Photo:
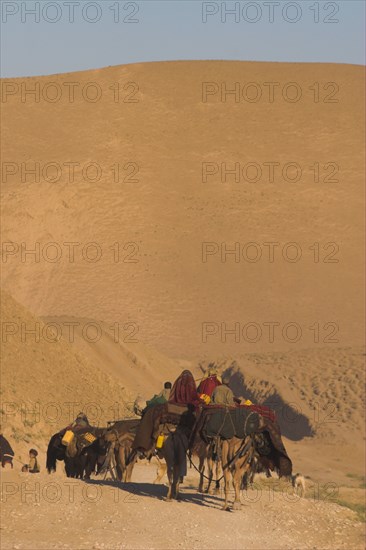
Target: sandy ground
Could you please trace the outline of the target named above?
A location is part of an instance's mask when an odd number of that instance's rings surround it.
[[[59,472],[50,476],[45,473],[35,476],[7,471],[2,477],[3,499],[3,515],[1,529],[1,549],[40,549],[63,548],[83,550],[90,549],[199,549],[204,548],[237,550],[242,549],[338,549],[353,550],[363,548],[363,537],[364,525],[358,521],[355,513],[334,503],[321,501],[312,495],[307,498],[294,497],[289,486],[278,492],[265,489],[253,489],[242,495],[242,510],[233,512],[225,512],[220,509],[222,502],[221,496],[201,495],[196,492],[197,476],[190,470],[183,487],[181,502],[165,503],[166,486],[152,484],[155,476],[155,465],[136,465],[132,484],[115,486],[112,482],[93,479],[88,483],[77,480],[68,480]]]

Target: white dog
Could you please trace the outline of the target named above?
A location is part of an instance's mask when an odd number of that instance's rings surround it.
[[[306,488],[305,478],[302,474],[298,473],[295,474],[291,476],[292,485],[294,490],[294,494],[298,494],[300,497],[304,497]]]

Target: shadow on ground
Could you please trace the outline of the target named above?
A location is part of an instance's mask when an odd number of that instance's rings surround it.
[[[106,486],[123,491],[128,494],[125,495],[121,501],[131,503],[139,503],[139,497],[148,497],[164,501],[167,494],[167,486],[145,482],[138,483],[136,482],[125,483],[119,482],[115,482],[111,480],[105,480],[91,479],[89,480],[84,480],[84,482],[90,485]],[[180,500],[174,502],[188,502],[200,505],[199,506],[221,508],[222,504],[222,499],[218,496],[198,493],[191,485],[185,487],[184,484],[181,488],[180,496]],[[118,502],[122,499],[118,498]]]

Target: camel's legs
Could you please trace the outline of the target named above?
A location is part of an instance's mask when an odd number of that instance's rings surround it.
[[[202,456],[200,456],[199,459],[199,467],[200,479],[199,483],[198,492],[203,492],[204,477],[205,465],[205,458]]]
[[[168,491],[166,499],[167,501],[171,501],[172,500],[173,492],[173,481],[174,483],[173,474],[173,469],[172,467],[168,467],[167,469],[168,483]]]
[[[240,461],[240,467],[236,467],[233,474],[233,482],[235,494],[234,504],[233,509],[236,510],[240,510],[241,506],[240,497],[240,492],[243,478],[246,474],[250,468],[252,452],[250,448],[243,457],[239,459]]]
[[[233,473],[233,485],[235,494],[233,508],[235,510],[241,510],[240,493],[241,482],[242,476],[242,472],[240,468],[237,468]]]
[[[180,470],[179,465],[174,465],[173,482],[172,497],[176,499],[180,498],[179,497],[179,493],[180,475]]]
[[[156,484],[160,483],[163,477],[167,472],[167,467],[166,463],[158,459],[157,477],[156,478],[153,483]]]
[[[208,475],[208,483],[206,491],[208,494],[212,494],[214,492],[211,490],[211,486],[213,475],[213,460],[211,456],[207,456]]]
[[[223,469],[224,479],[224,483],[225,501],[223,506],[223,510],[228,510],[229,508],[228,502],[229,496],[229,490],[231,473],[228,467],[224,468],[224,465],[228,464],[229,454],[229,445],[228,441],[223,441],[221,454],[222,456],[222,462],[224,470]]]

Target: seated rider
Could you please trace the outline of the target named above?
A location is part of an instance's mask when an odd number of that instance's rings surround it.
[[[160,421],[167,408],[171,407],[172,404],[183,405],[190,405],[193,407],[202,403],[197,393],[196,385],[192,373],[185,369],[178,377],[174,383],[169,396],[168,404],[164,405],[147,406],[141,421],[138,427],[132,446],[132,451],[127,462],[131,462],[132,458],[138,454],[140,456],[151,457],[154,450],[157,439],[160,429]]]
[[[217,368],[211,363],[208,367],[207,373],[202,379],[197,389],[197,390],[201,397],[203,395],[211,397],[213,392],[217,386],[221,385],[222,382],[220,377],[217,372]]]
[[[197,405],[203,402],[201,400],[199,397],[193,375],[189,370],[184,370],[175,381],[169,396],[169,402],[172,403],[188,405]]]
[[[162,391],[159,393],[157,397],[161,397],[165,399],[167,402],[169,399],[169,398],[172,386],[171,382],[168,381],[164,383],[164,387]]]
[[[211,403],[213,404],[230,406],[234,406],[238,403],[238,399],[234,397],[234,395],[232,391],[229,387],[230,380],[230,376],[226,374],[222,378],[222,384],[216,387],[213,392],[211,398]]]
[[[171,382],[165,382],[163,390],[158,394],[155,394],[150,400],[146,401],[146,407],[142,410],[141,411],[141,416],[143,416],[147,408],[155,405],[162,404],[166,403],[169,399],[170,394],[172,385]],[[138,412],[137,409],[135,412],[139,413]]]

